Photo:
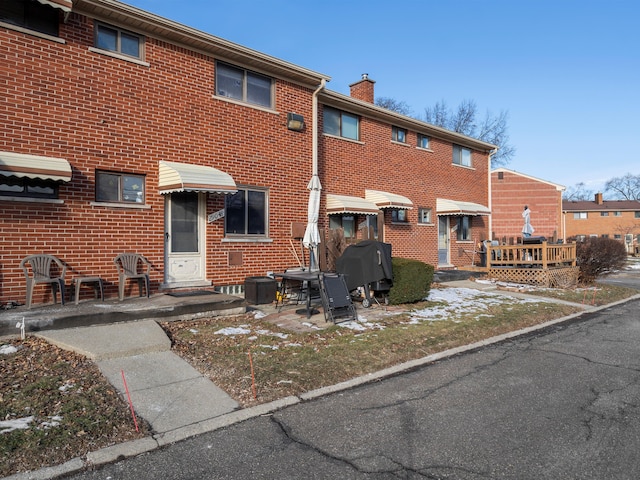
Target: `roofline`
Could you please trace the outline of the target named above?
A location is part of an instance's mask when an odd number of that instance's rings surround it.
[[[632,200],[605,200],[602,204],[598,204],[592,201],[584,200],[562,200],[562,208],[563,212],[592,211],[638,211],[640,208],[640,201]],[[620,207],[619,202],[631,203],[636,202],[636,206],[632,205],[624,207]],[[575,204],[575,208],[568,208],[570,204]]]
[[[379,119],[398,126],[407,128],[421,132],[432,136],[451,141],[455,143],[488,153],[498,149],[499,147],[490,143],[486,142],[421,121],[375,105],[369,102],[359,100],[343,94],[330,90],[324,89],[319,94],[320,100],[323,104],[363,115],[372,118]]]
[[[116,0],[73,0],[73,12],[122,26],[149,36],[158,38],[192,50],[238,63],[279,76],[283,78],[306,86],[315,87],[323,80],[330,81],[331,77],[293,64],[277,58],[240,45],[129,5]]]
[[[506,172],[521,176],[529,179],[537,181],[556,187],[557,190],[562,191],[566,191],[566,186],[558,184],[548,181],[529,175],[518,172],[517,171],[501,167],[502,168],[497,168],[491,171],[491,173],[498,172]]]

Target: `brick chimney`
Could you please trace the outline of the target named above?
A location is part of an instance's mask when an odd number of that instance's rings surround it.
[[[350,85],[350,96],[355,99],[374,104],[374,87],[375,81],[369,79],[367,73],[364,73],[361,80]]]
[[[602,205],[603,203],[603,194],[601,193],[596,193],[595,196],[595,203],[598,205]]]

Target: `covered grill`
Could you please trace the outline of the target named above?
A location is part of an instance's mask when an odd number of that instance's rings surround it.
[[[359,243],[348,246],[336,262],[337,273],[344,274],[348,290],[352,292],[360,287],[364,289],[363,307],[371,306],[371,292],[374,291],[374,297],[383,296],[385,303],[389,303],[387,295],[393,284],[393,279],[391,255],[391,244],[370,240],[366,240]]]

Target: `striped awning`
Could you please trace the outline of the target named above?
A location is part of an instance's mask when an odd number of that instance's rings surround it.
[[[0,175],[24,178],[39,179],[65,182],[69,182],[72,177],[72,170],[69,162],[65,159],[7,152],[0,152]]]
[[[468,215],[472,216],[483,215],[489,215],[491,212],[489,208],[480,204],[470,202],[450,200],[448,199],[442,199],[438,198],[436,201],[436,214],[441,216],[460,215]]]
[[[232,193],[238,192],[234,179],[228,174],[215,168],[206,166],[165,161],[159,161],[159,189],[161,194],[190,191],[191,192]]]
[[[72,0],[38,0],[39,3],[63,10],[65,12],[70,12],[72,8]]]
[[[413,209],[413,204],[410,199],[401,195],[387,192],[367,189],[365,192],[365,199],[375,203],[380,209],[384,209],[388,208],[393,209]]]
[[[375,215],[379,214],[379,207],[371,201],[358,197],[326,194],[326,209],[328,215],[345,214],[352,214]]]

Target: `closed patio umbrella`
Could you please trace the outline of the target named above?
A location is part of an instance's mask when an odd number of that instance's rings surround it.
[[[525,206],[522,214],[524,221],[524,225],[522,231],[524,237],[529,237],[534,233],[534,229],[531,224],[530,221],[530,214],[531,212],[528,207],[529,206]]]
[[[320,242],[320,236],[318,228],[318,222],[320,206],[320,202],[321,184],[318,176],[314,174],[311,179],[307,187],[310,191],[309,195],[308,210],[308,221],[303,239],[303,245],[310,250],[310,270],[319,270],[317,248]]]

